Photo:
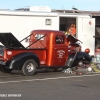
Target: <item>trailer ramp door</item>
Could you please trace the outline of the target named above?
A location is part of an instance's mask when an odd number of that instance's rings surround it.
[[[87,48],[91,49],[90,50],[90,55],[94,55],[95,47],[95,37],[94,39],[95,33],[95,18],[77,18],[76,25],[77,23],[77,30],[76,28],[77,32],[77,38],[83,42],[84,43],[80,45],[82,45],[82,51],[83,51]]]

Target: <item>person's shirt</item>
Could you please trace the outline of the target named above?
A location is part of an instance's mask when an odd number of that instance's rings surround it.
[[[76,28],[74,27],[72,28],[70,28],[68,32],[69,34],[76,35]]]

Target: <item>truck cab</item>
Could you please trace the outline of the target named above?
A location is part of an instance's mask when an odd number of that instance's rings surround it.
[[[36,48],[41,49],[45,49],[45,55],[42,56],[45,57],[45,60],[41,62],[43,63],[44,61],[46,65],[49,66],[64,66],[65,63],[68,56],[68,42],[66,41],[66,37],[64,33],[59,31],[49,30],[34,30],[36,31],[32,31],[31,34],[32,34],[30,38],[31,42],[30,40],[30,44],[31,44],[38,39],[41,38],[39,41],[35,42],[34,44],[29,47],[29,48],[33,48],[31,49]],[[41,37],[45,35],[46,36],[42,38]]]

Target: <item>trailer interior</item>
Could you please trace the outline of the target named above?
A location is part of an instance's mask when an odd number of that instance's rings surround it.
[[[95,17],[95,37],[94,35],[95,41],[95,49],[100,49],[100,16],[93,16],[94,19]]]
[[[62,31],[66,32],[69,28],[72,23],[76,24],[76,18],[66,17],[60,17],[60,21],[59,30]]]

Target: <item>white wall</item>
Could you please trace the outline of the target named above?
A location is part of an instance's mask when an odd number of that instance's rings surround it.
[[[17,16],[13,15],[0,15],[0,32],[10,32],[14,34],[18,40],[21,40],[30,34],[31,31],[35,29],[52,29],[57,30],[59,29],[58,25],[59,26],[58,18],[56,17],[50,17],[42,16],[44,17],[32,16],[23,16],[15,15]],[[51,19],[51,25],[46,25],[45,22],[46,19]],[[25,42],[24,43],[23,41],[23,45],[26,46],[29,44]]]

